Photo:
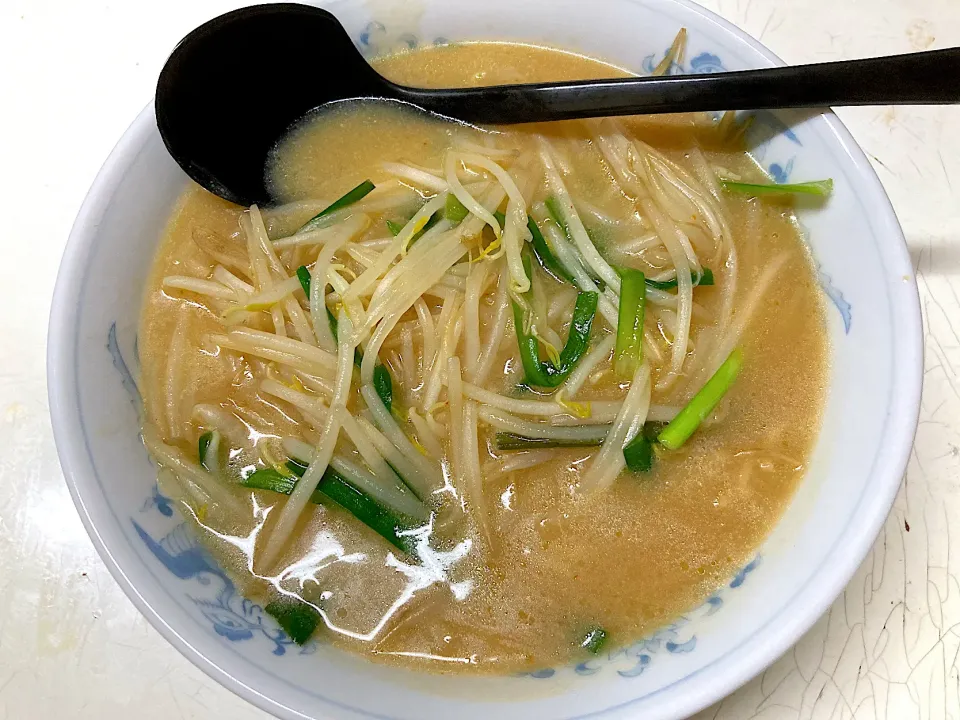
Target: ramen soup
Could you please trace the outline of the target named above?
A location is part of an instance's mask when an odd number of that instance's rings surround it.
[[[743,150],[742,124],[705,115],[613,119],[480,129],[425,116],[406,107],[371,102],[338,106],[303,121],[273,154],[269,169],[280,205],[235,207],[194,186],[179,201],[152,266],[139,333],[145,405],[143,440],[158,465],[160,490],[177,500],[204,543],[236,582],[296,642],[330,643],[373,659],[434,671],[513,673],[590,657],[629,644],[700,603],[748,561],[783,512],[803,475],[819,426],[827,367],[825,324],[814,268],[791,211],[791,193],[827,194],[829,181],[775,187]],[[448,86],[613,76],[623,71],[582,56],[526,45],[479,43],[414,51],[377,61],[378,70],[404,84]]]

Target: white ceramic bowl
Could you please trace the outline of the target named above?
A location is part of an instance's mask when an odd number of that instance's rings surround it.
[[[721,698],[768,665],[798,639],[837,596],[864,557],[888,513],[906,463],[916,425],[921,379],[921,334],[916,287],[901,232],[889,202],[863,154],[835,116],[758,113],[751,132],[755,155],[777,180],[834,177],[836,192],[826,209],[801,216],[827,294],[832,367],[824,425],[807,475],[788,512],[752,562],[704,604],[650,638],[576,667],[545,668],[531,676],[500,678],[430,677],[370,664],[321,645],[298,649],[258,607],[237,596],[230,581],[197,545],[170,504],[155,491],[155,472],[138,438],[136,331],[143,286],[163,226],[187,180],[163,149],[151,109],[146,109],[124,135],[94,183],[74,227],[62,263],[51,315],[48,358],[51,413],[63,469],[81,517],[111,573],[154,626],[195,664],[240,695],[283,718],[538,718],[681,718]],[[346,0],[329,4],[365,52],[376,55],[399,45],[475,39],[512,39],[550,44],[605,58],[638,72],[653,68],[681,26],[690,30],[684,71],[704,72],[772,66],[780,60],[737,29],[685,0],[418,0],[415,9]]]

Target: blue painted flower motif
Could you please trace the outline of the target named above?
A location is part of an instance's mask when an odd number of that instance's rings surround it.
[[[748,574],[754,571],[761,564],[761,557],[758,555],[739,571],[731,581],[729,585],[730,589],[735,589],[741,586],[744,582]]]
[[[705,616],[713,615],[721,609],[723,605],[723,599],[718,594],[714,594],[705,601],[707,609]]]
[[[840,314],[844,327],[845,334],[849,334],[851,329],[852,321],[852,305],[844,298],[843,294],[833,283],[831,276],[824,271],[818,262],[818,279],[824,292],[837,309]]]
[[[577,664],[574,668],[575,673],[581,676],[589,676],[598,672],[602,667],[599,660],[590,660]]]
[[[162,494],[159,489],[158,485],[155,484],[152,490],[152,494],[145,502],[141,508],[140,512],[143,513],[155,508],[159,512],[166,517],[172,517],[173,513],[173,508],[171,500]]]
[[[611,659],[622,657],[631,658],[635,664],[629,669],[616,671],[623,677],[636,677],[643,673],[652,661],[654,655],[664,650],[671,653],[686,652],[692,652],[696,646],[696,636],[691,636],[685,640],[681,640],[680,630],[690,622],[690,617],[684,616],[647,638],[641,640],[611,655]]]
[[[226,582],[231,582],[200,545],[184,522],[178,525],[162,539],[157,541],[135,521],[131,521],[135,530],[146,546],[168,571],[180,579],[199,579],[204,585],[210,582],[209,576],[219,577]]]
[[[363,31],[359,35],[358,40],[361,52],[366,56],[376,56],[386,34],[386,27],[380,22],[373,21],[367,24]]]
[[[716,54],[702,52],[690,61],[689,69],[685,69],[682,63],[672,62],[665,74],[669,75],[690,73],[695,74],[714,73],[727,71],[721,60]],[[667,48],[661,55],[653,54],[646,56],[642,62],[642,69],[648,73],[652,73],[662,60],[666,58],[669,48]]]
[[[127,392],[138,416],[142,416],[143,405],[141,396],[134,377],[126,363],[120,350],[117,338],[116,322],[112,322],[108,331],[106,348],[111,356],[112,362],[116,370],[120,373],[122,385]],[[133,353],[137,354],[136,348]],[[135,349],[137,344],[135,339]]]
[[[765,157],[771,142],[776,137],[783,136],[796,145],[802,147],[802,143],[794,131],[774,112],[767,110],[757,110],[738,113],[738,121],[747,125],[744,137],[747,149],[757,160],[762,161]]]
[[[698,74],[725,72],[726,70],[721,60],[717,55],[708,52],[704,52],[694,57],[690,62],[690,72]]]
[[[834,285],[831,275],[824,271],[819,261],[817,264],[817,272],[818,280],[822,290],[836,308],[840,316],[844,326],[844,333],[849,335],[852,325],[852,307],[851,303],[847,301],[840,289]],[[798,223],[801,234],[804,238],[809,237],[809,232],[806,226],[802,223]]]
[[[769,175],[773,178],[774,182],[781,184],[788,183],[794,164],[794,158],[791,158],[786,164],[782,166],[778,163],[774,163],[769,166],[768,171]]]
[[[668,652],[676,654],[692,652],[696,646],[696,637],[691,637],[689,640],[679,643],[672,641],[665,642],[665,648]]]
[[[234,642],[253,638],[253,632],[242,619],[230,612],[226,612],[215,606],[208,607],[208,602],[200,600],[194,600],[205,617],[210,620],[216,633]]]
[[[652,54],[645,57],[642,62],[642,70],[648,74],[653,73],[655,69],[666,56],[669,49],[660,55]],[[685,71],[681,65],[673,61],[669,68],[662,74],[667,75],[683,74]]]
[[[297,647],[294,642],[259,605],[240,596],[228,576],[218,567],[213,559],[199,544],[185,522],[181,523],[160,540],[156,540],[134,520],[133,527],[146,546],[167,570],[181,580],[195,581],[198,587],[217,587],[216,592],[211,596],[206,592],[203,596],[187,595],[218,635],[232,642],[239,642],[261,637],[273,645],[273,655],[284,655],[291,646]],[[299,649],[299,654],[310,654],[316,650],[316,641],[311,641]]]
[[[639,654],[636,659],[636,664],[631,668],[627,670],[617,670],[619,676],[627,678],[633,678],[642,674],[650,663],[652,659],[648,654]]]

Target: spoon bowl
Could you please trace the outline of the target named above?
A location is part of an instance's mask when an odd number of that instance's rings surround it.
[[[198,27],[177,45],[159,76],[155,104],[158,129],[170,154],[195,182],[229,201],[244,205],[270,200],[264,169],[269,153],[289,127],[309,111],[328,102],[356,97],[389,97],[389,84],[368,65],[336,18],[322,9],[300,4],[284,3],[246,7],[220,16]],[[224,122],[224,108],[235,108],[233,116]]]

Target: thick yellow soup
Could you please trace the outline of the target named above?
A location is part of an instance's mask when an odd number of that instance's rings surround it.
[[[828,367],[823,306],[812,261],[787,201],[728,190],[721,181],[770,182],[743,150],[738,126],[701,115],[615,119],[482,129],[431,118],[406,107],[369,102],[344,104],[304,120],[276,150],[269,169],[279,204],[268,209],[235,207],[194,186],[185,193],[170,221],[152,268],[140,326],[145,444],[160,466],[160,488],[174,499],[244,594],[264,606],[297,642],[332,643],[372,659],[440,672],[513,673],[580,659],[631,643],[701,602],[747,562],[778,520],[801,479],[818,431]],[[622,71],[591,59],[537,46],[479,43],[414,51],[377,61],[378,69],[396,82],[437,87],[613,76]]]

